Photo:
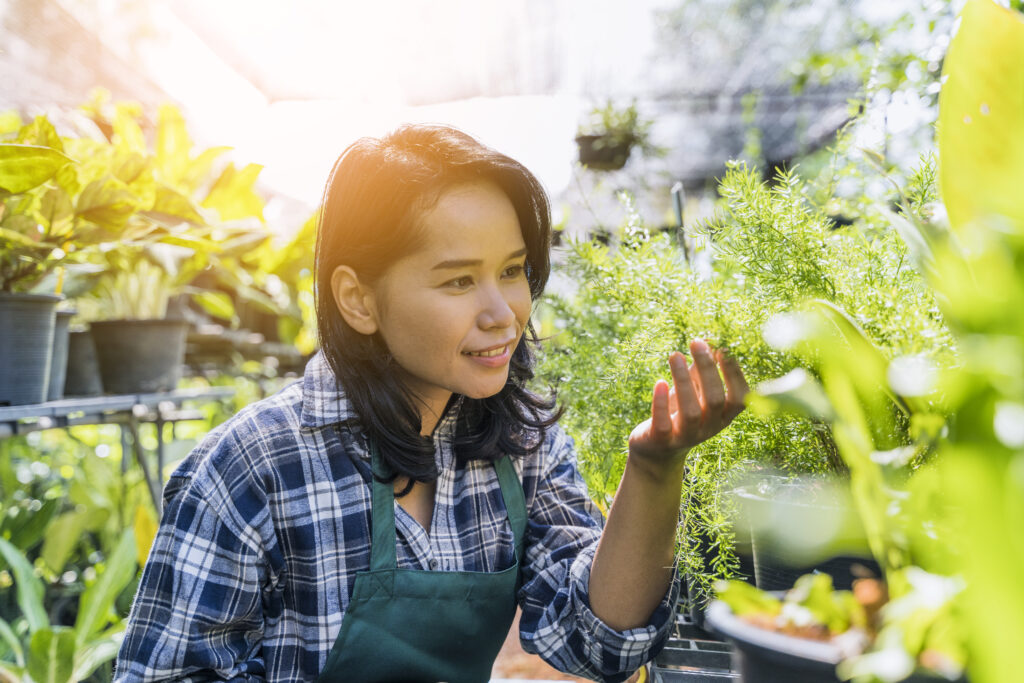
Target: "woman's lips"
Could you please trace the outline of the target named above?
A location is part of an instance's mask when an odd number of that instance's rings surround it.
[[[463,355],[474,361],[489,367],[501,367],[508,363],[511,356],[511,344],[507,344],[476,352],[464,352]],[[478,353],[496,354],[494,355],[474,355]]]

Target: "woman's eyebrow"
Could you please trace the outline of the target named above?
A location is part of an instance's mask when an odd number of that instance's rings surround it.
[[[460,260],[447,260],[439,263],[432,267],[432,270],[454,269],[480,265],[482,261],[478,259],[462,259]],[[504,260],[507,261],[528,254],[528,248],[523,248],[508,255]]]

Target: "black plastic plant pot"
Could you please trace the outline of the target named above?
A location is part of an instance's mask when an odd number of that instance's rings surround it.
[[[68,349],[64,395],[68,397],[77,397],[96,396],[103,393],[103,387],[99,367],[92,335],[88,330],[69,332]]]
[[[590,169],[599,170],[618,170],[624,167],[630,155],[633,143],[629,141],[616,140],[610,136],[596,135],[580,135],[575,138],[578,146],[580,163]]]
[[[833,644],[794,637],[756,627],[735,616],[726,604],[716,600],[709,607],[707,613],[707,623],[718,633],[734,644],[735,669],[739,671],[743,683],[841,683],[834,670],[841,658],[839,648]]]
[[[51,357],[50,376],[47,395],[47,401],[63,399],[65,386],[68,355],[69,333],[69,321],[77,312],[72,310],[57,310],[55,318],[54,336]]]
[[[839,647],[832,643],[795,637],[755,626],[734,615],[728,605],[716,599],[707,609],[707,624],[718,634],[733,644],[733,669],[739,672],[742,683],[841,683],[835,671],[842,657]],[[924,669],[918,669],[902,680],[902,683],[936,683],[951,680]],[[967,683],[966,677],[962,676],[953,683]]]
[[[880,577],[880,567],[871,557],[864,531],[849,501],[844,499],[831,499],[835,492],[824,494],[828,500],[817,502],[811,500],[816,482],[811,479],[772,483],[764,493],[745,487],[736,489],[735,493],[749,520],[754,566],[755,585],[762,590],[789,590],[801,575],[813,572],[824,572],[832,576],[834,586],[839,589],[850,589],[855,578],[867,576]]]
[[[55,320],[55,309],[62,297],[54,295],[15,293],[0,293],[0,405],[25,405],[45,402],[48,393]]]
[[[108,393],[121,394],[173,391],[181,377],[188,323],[182,320],[160,319],[156,320],[110,320],[91,323],[90,328],[97,356],[104,391]]]

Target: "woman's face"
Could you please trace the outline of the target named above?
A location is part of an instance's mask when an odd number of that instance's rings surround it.
[[[378,330],[404,374],[406,385],[438,416],[453,392],[472,398],[484,398],[498,393],[506,384],[511,356],[520,340],[531,312],[531,294],[525,271],[526,247],[514,206],[502,190],[492,183],[482,181],[458,185],[444,192],[435,205],[421,215],[422,247],[391,265],[371,289]]]

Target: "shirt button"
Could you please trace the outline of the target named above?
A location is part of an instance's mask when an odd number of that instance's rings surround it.
[[[437,569],[439,563],[438,563],[437,559],[431,559],[429,563],[430,569],[435,570]]]

